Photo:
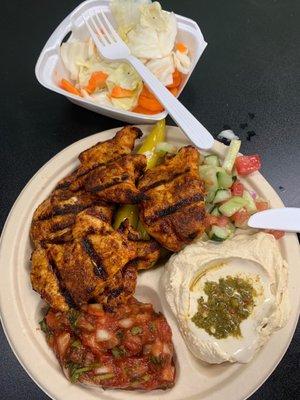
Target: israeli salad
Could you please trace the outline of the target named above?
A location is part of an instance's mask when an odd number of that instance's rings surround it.
[[[222,162],[217,155],[212,154],[204,157],[204,163],[199,167],[200,175],[205,183],[206,191],[206,209],[208,214],[206,223],[207,227],[205,237],[215,241],[223,241],[231,237],[237,228],[242,229],[246,229],[248,220],[252,214],[269,208],[269,202],[261,198],[254,192],[246,189],[244,185],[239,178],[244,177],[260,169],[261,165],[260,155],[239,155],[239,150],[241,145],[241,141],[235,139],[231,141],[226,157]],[[277,240],[285,234],[282,231],[267,231],[274,235]]]
[[[140,77],[130,64],[122,62],[111,62],[104,59],[99,53],[90,37],[83,41],[72,37],[61,45],[60,55],[68,75],[60,80],[59,84],[61,88],[70,93],[83,97],[96,103],[96,104],[144,114],[154,114],[164,111],[163,106],[147,88]],[[132,54],[141,60],[175,97],[178,93],[185,74],[189,73],[191,66],[191,61],[188,48],[185,43],[176,42],[177,30],[177,22],[174,14],[163,10],[158,2],[152,2],[148,0],[111,0],[110,5],[111,12],[118,28],[118,32],[130,49]]]

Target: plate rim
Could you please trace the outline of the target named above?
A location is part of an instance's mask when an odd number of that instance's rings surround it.
[[[99,138],[98,142],[101,142],[101,134],[110,135],[115,133],[123,127],[118,127],[98,132],[74,142],[57,153],[48,161],[43,165],[38,170],[26,184],[19,194],[9,212],[4,225],[3,228],[0,240],[0,262],[1,264],[3,249],[3,244],[9,224],[20,201],[33,181],[52,163],[64,153],[73,147],[78,146],[94,138]],[[48,395],[52,400],[60,400],[60,398],[50,392],[38,379],[23,360],[17,345],[14,343],[13,334],[9,329],[6,322],[7,318],[3,309],[3,294],[1,290],[0,295],[0,317],[4,333],[11,349],[16,358],[28,375],[42,391]],[[284,356],[293,338],[298,322],[300,310],[300,294],[299,296],[298,307],[297,311],[298,317],[294,319],[290,335],[288,340],[285,344],[284,349],[280,354],[276,361],[261,380],[256,382],[254,387],[247,393],[246,397],[240,397],[235,400],[245,400],[258,390],[274,371]],[[284,206],[278,194],[264,177],[260,173],[256,173],[254,178],[250,177],[246,180],[258,179],[261,180],[274,197],[279,205],[277,206]],[[223,152],[224,146],[222,143],[215,141],[213,148],[210,150],[218,153]],[[296,234],[289,234],[289,242],[299,250],[298,240]],[[135,125],[144,131],[149,129],[149,125]],[[179,132],[180,132],[180,128],[173,126],[167,126],[167,130],[170,128]],[[101,397],[99,391],[99,399]]]

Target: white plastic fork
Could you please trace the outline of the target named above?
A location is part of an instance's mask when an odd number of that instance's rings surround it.
[[[173,119],[195,146],[202,149],[209,149],[213,146],[214,140],[212,136],[208,131],[168,90],[152,73],[142,62],[131,54],[128,47],[119,36],[107,18],[104,12],[100,8],[100,15],[90,10],[89,15],[89,19],[83,16],[84,21],[98,50],[104,58],[113,61],[128,61],[135,69],[149,88],[169,113]]]

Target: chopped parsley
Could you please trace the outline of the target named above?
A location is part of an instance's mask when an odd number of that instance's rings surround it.
[[[81,341],[77,339],[75,340],[71,343],[71,347],[78,349],[81,347]]]
[[[120,347],[115,347],[111,349],[113,356],[116,358],[120,358],[124,356],[125,356],[126,352],[124,348]]]
[[[150,321],[148,325],[150,332],[154,333],[156,331],[156,327],[154,323],[151,321],[151,323]]]
[[[247,280],[237,277],[228,276],[225,278],[220,278],[219,282],[207,281],[204,286],[204,292],[207,296],[207,302],[202,296],[198,301],[198,310],[191,320],[200,328],[204,329],[209,335],[212,335],[218,339],[224,339],[230,336],[241,337],[240,323],[249,317],[255,305],[254,300],[256,292],[252,285]]]
[[[68,312],[68,316],[70,324],[73,330],[77,329],[76,328],[76,326],[79,316],[80,316],[80,312],[78,310],[72,309]]]
[[[138,326],[135,326],[131,328],[131,334],[133,335],[137,335],[143,332],[142,328]]]
[[[149,358],[152,364],[157,365],[161,365],[162,361],[160,357],[158,356],[150,355],[150,358]]]
[[[67,364],[67,367],[69,371],[69,376],[70,380],[72,383],[76,383],[80,378],[80,377],[86,373],[91,371],[94,369],[99,367],[101,365],[97,364],[92,364],[88,366],[83,367],[75,363],[71,362]]]

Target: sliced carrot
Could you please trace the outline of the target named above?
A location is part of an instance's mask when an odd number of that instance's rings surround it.
[[[155,114],[158,112],[148,110],[138,105],[138,106],[135,107],[132,111],[137,113],[151,115]]]
[[[75,95],[81,96],[81,94],[79,90],[70,82],[65,79],[62,79],[60,83],[60,87],[64,90]]]
[[[176,87],[172,88],[168,88],[171,93],[176,97],[179,91],[180,90]]]
[[[144,96],[141,95],[139,98],[138,105],[150,111],[157,112],[161,112],[165,109],[163,107],[157,99],[153,96],[153,98],[151,98]]]
[[[150,90],[144,85],[143,84],[143,88],[140,95],[152,99],[154,96]]]
[[[184,53],[188,50],[186,46],[183,42],[179,42],[176,44],[176,48],[179,52]]]
[[[131,90],[125,89],[119,86],[115,86],[112,90],[111,95],[111,97],[118,98],[124,98],[131,97],[133,96],[135,91],[133,90]]]
[[[172,88],[179,87],[182,81],[182,74],[176,69],[173,74],[173,83],[167,86],[169,89]]]
[[[101,71],[96,72],[92,73],[91,77],[90,77],[88,85],[86,87],[87,92],[90,94],[94,93],[97,89],[102,89],[105,85],[108,74],[105,73]]]
[[[138,101],[138,106],[139,106],[149,111],[155,112],[155,113],[164,111],[164,108],[156,98],[148,89],[145,85],[144,85]]]

